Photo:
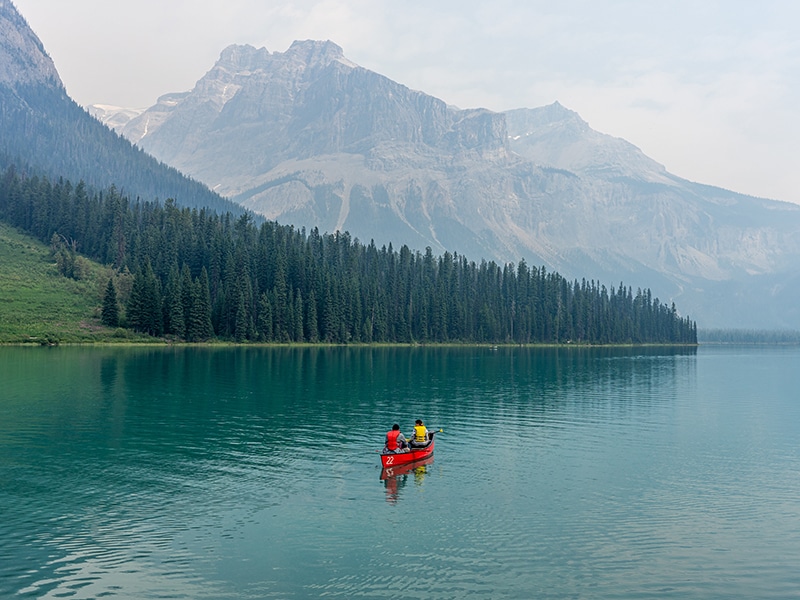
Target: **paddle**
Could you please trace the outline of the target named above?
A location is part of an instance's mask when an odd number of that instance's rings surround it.
[[[429,429],[428,431],[430,434],[441,433],[443,432],[443,429],[439,427],[437,431],[435,427],[434,429]],[[414,435],[414,433],[410,434],[409,433],[409,437],[413,437]]]

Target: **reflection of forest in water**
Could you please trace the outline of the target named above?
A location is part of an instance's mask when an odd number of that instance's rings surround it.
[[[425,476],[428,472],[428,467],[433,461],[433,455],[426,458],[412,463],[395,467],[391,467],[382,469],[380,478],[384,484],[386,501],[392,504],[396,504],[399,499],[401,491],[407,484],[411,475],[416,486],[422,485]]]
[[[0,348],[0,598],[115,595],[146,600],[165,596],[226,598],[385,597],[407,593],[409,572],[431,600],[459,597],[528,598],[535,589],[552,597],[631,598],[655,595],[672,581],[675,595],[700,598],[787,598],[797,589],[800,477],[798,444],[800,351],[797,347],[704,347],[683,351],[660,348],[459,348],[68,347]],[[443,435],[434,460],[381,469],[379,454],[390,422],[410,423],[421,416]]]

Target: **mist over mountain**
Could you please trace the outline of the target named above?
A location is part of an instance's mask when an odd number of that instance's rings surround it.
[[[455,251],[472,258],[546,265],[569,277],[593,279],[614,285],[621,281],[650,288],[663,300],[673,300],[703,327],[800,327],[800,316],[794,299],[800,290],[800,206],[755,198],[678,178],[627,141],[594,131],[578,114],[558,104],[496,113],[483,109],[462,110],[351,63],[338,45],[328,41],[297,41],[285,53],[234,45],[225,49],[217,62],[191,91],[163,95],[153,107],[127,118],[112,110],[99,115],[137,145],[253,211],[280,222],[328,231],[345,230],[363,240]]]
[[[212,192],[204,185],[185,176],[141,150],[91,116],[68,96],[54,64],[40,41],[10,1],[0,0],[0,170],[13,164],[17,169],[54,178],[65,177],[76,183],[81,180],[100,189],[113,185],[135,198],[139,196],[147,200],[174,198],[179,203],[187,206],[208,207],[242,213],[241,207]]]

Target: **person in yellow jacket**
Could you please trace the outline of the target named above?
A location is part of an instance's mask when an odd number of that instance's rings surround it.
[[[410,444],[413,447],[419,447],[427,445],[430,440],[429,432],[422,421],[423,420],[417,419],[415,423],[414,432]]]

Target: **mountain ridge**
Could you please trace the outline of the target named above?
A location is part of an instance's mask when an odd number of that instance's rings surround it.
[[[513,151],[539,164],[544,164],[571,171],[595,175],[606,179],[617,176],[627,176],[665,183],[669,180],[666,168],[644,154],[640,149],[623,139],[595,131],[577,113],[566,108],[557,101],[550,105],[538,108],[522,108],[504,112],[508,123],[510,144]]]
[[[469,255],[498,261],[538,263],[569,277],[635,281],[678,303],[708,326],[800,326],[800,317],[791,300],[800,250],[800,207],[694,183],[678,177],[625,140],[595,131],[578,114],[559,104],[497,113],[482,108],[462,110],[350,62],[337,44],[306,40],[293,43],[284,53],[233,45],[223,50],[217,63],[187,92],[162,96],[158,104],[117,129],[147,151],[178,167],[252,211],[281,222],[326,231],[349,230],[355,237]],[[736,301],[720,303],[721,289]]]

